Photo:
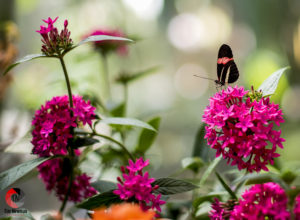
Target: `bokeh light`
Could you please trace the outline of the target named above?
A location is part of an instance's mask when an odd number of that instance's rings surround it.
[[[294,122],[296,122],[300,120],[300,110],[299,112],[300,101],[299,96],[300,98],[300,87],[298,86],[294,87],[291,87],[285,91],[285,92],[282,98],[282,106],[284,114],[288,119]]]
[[[183,13],[176,16],[171,20],[168,29],[168,37],[173,46],[180,50],[192,52],[196,52],[203,48],[208,48],[213,47],[227,41],[230,34],[231,29],[230,20],[228,16],[220,9],[215,7],[206,7],[201,9],[196,13]]]
[[[164,0],[142,0],[144,1],[138,0],[123,0],[124,4],[130,9],[139,17],[146,20],[150,20],[154,19],[158,16],[159,16],[163,9],[164,4]]]
[[[178,69],[174,78],[174,81],[175,87],[178,93],[183,97],[187,99],[196,99],[202,96],[206,91],[208,87],[208,80],[199,78],[197,78],[193,75],[198,74],[202,76],[207,76],[205,71],[203,68],[196,64],[191,63],[187,63],[182,66]]]

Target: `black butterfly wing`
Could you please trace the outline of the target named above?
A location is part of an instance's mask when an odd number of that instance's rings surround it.
[[[217,63],[217,73],[218,79],[217,83],[222,84],[220,85],[225,85],[225,83],[232,83],[236,81],[239,77],[239,72],[237,67],[233,59],[232,60],[233,56],[230,46],[223,44],[220,48],[218,54],[218,60],[226,58],[226,59],[230,59],[229,61],[224,64],[222,63]]]
[[[225,83],[233,83],[237,81],[239,77],[239,72],[237,67],[234,61],[232,60],[225,64],[218,64],[218,81],[221,85],[225,85]]]
[[[227,77],[227,81],[225,82],[229,83],[233,83],[237,81],[239,77],[239,72],[237,67],[234,61],[233,60],[228,63],[229,65],[229,69],[228,73],[229,75]]]

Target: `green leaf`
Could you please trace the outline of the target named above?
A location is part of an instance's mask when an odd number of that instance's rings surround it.
[[[121,37],[112,36],[104,35],[92,35],[94,36],[90,36],[81,41],[76,45],[79,46],[88,42],[102,41],[109,40],[125,41],[129,42],[133,42],[133,40],[127,38]]]
[[[185,158],[181,161],[182,165],[183,168],[185,169],[189,169],[196,173],[198,173],[200,168],[204,166],[204,163],[200,157],[188,157],[186,158]]]
[[[223,191],[225,192],[212,192],[204,195],[197,198],[193,201],[193,206],[195,209],[204,202],[209,201],[209,202],[213,202],[214,200],[214,198],[219,198],[220,200],[222,196],[227,195],[227,192]]]
[[[100,140],[89,137],[77,137],[79,136],[76,137],[70,141],[69,140],[69,145],[73,148],[77,148],[82,147],[89,146],[99,142],[99,141]]]
[[[206,143],[206,140],[204,139],[205,133],[205,124],[203,123],[202,122],[198,130],[196,135],[193,149],[193,153],[192,156],[195,157],[200,157],[204,162],[208,162],[209,156],[208,158],[210,149],[209,147]]]
[[[231,189],[222,177],[220,176],[218,172],[215,172],[216,175],[218,179],[226,191],[230,194],[232,199],[237,199],[237,196],[236,195]]]
[[[131,126],[140,127],[151,130],[156,132],[156,129],[155,129],[150,125],[149,124],[137,119],[131,118],[113,117],[109,118],[105,118],[100,121],[101,122],[107,124],[114,125],[118,125]]]
[[[6,75],[11,69],[24,62],[30,61],[30,60],[43,57],[47,57],[46,55],[42,54],[29,54],[31,55],[27,55],[14,63],[7,67],[3,74],[4,75]]]
[[[25,135],[18,140],[14,142],[5,148],[4,152],[19,153],[23,153],[30,154],[32,150],[33,145],[31,144],[32,136],[30,131],[28,131]]]
[[[259,90],[257,91],[262,90],[263,94],[263,96],[270,96],[275,93],[277,86],[282,75],[289,67],[285,67],[280,69],[275,72],[262,83],[258,89]]]
[[[91,186],[95,188],[97,191],[101,193],[117,189],[117,184],[115,182],[104,180],[98,180],[96,181],[91,183]]]
[[[291,170],[287,169],[285,170],[283,170],[280,176],[282,180],[286,182],[286,183],[290,185],[297,177],[297,174]]]
[[[241,181],[245,181],[245,185],[261,184],[269,182],[275,182],[280,184],[284,189],[288,189],[289,188],[287,184],[281,179],[276,175],[269,172],[270,173],[262,173],[258,174],[254,173],[252,174],[248,174],[238,180]]]
[[[121,103],[115,107],[111,110],[110,111],[111,115],[115,117],[123,117],[125,112],[125,103],[123,102]]]
[[[210,163],[210,164],[202,176],[202,177],[199,184],[201,186],[205,183],[208,178],[218,164],[222,158],[221,156],[217,157]]]
[[[143,129],[140,134],[138,142],[138,145],[135,150],[138,153],[144,154],[151,146],[153,143],[158,133],[148,129]],[[156,131],[160,130],[159,129],[161,118],[159,117],[155,117],[151,119],[150,119],[147,123],[153,127]]]
[[[121,203],[123,202],[118,195],[114,194],[112,190],[110,191],[95,195],[76,205],[76,207],[84,209],[92,210],[93,209],[105,206],[107,207],[111,205],[112,204]]]
[[[171,178],[162,178],[155,180],[152,184],[153,186],[158,185],[159,185],[159,187],[158,189],[153,192],[155,193],[159,193],[163,195],[170,195],[185,192],[198,188],[199,187],[189,182],[177,179]]]
[[[123,83],[129,83],[153,73],[157,72],[160,68],[159,66],[155,66],[145,70],[130,74],[125,72],[120,74],[116,79],[116,82]]]
[[[289,203],[292,207],[293,205],[294,200],[295,202],[296,195],[297,197],[300,193],[300,186],[294,186],[296,187],[286,189],[285,191],[288,196],[289,200]]]
[[[46,158],[38,158],[28,161],[25,162],[1,173],[0,174],[0,190],[3,190],[9,186],[28,173],[33,169],[44,162],[48,160],[54,158],[52,157],[48,157]]]

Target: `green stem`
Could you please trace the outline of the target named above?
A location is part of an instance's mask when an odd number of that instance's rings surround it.
[[[70,193],[71,193],[72,185],[74,178],[74,150],[70,147],[68,151],[69,151],[69,155],[71,156],[70,161],[71,159],[72,169],[70,173],[68,185],[67,191],[64,199],[60,209],[60,213],[63,213],[64,210],[68,200]],[[73,103],[71,86],[67,71],[66,66],[63,59],[63,55],[62,55],[58,57],[62,66],[63,71],[65,78],[68,92],[70,108],[73,108]],[[73,115],[73,111],[70,112],[71,116]],[[72,128],[71,133],[73,133],[73,129]]]
[[[127,83],[124,83],[124,116],[126,116],[127,109],[128,97],[128,87]]]
[[[73,103],[72,94],[70,82],[67,71],[64,61],[62,56],[60,57],[59,58],[59,59],[61,63],[63,70],[67,86],[69,99],[70,107],[73,108]]]
[[[67,192],[64,199],[60,209],[60,213],[63,213],[64,210],[70,194],[71,192],[72,185],[74,177],[73,167],[69,178],[69,179]]]
[[[76,134],[83,134],[87,135],[98,136],[108,140],[120,146],[125,153],[131,158],[129,159],[135,160],[133,156],[122,143],[108,136],[101,134],[98,133],[94,131],[93,133],[87,132],[76,132]]]
[[[108,62],[107,55],[105,53],[101,53],[103,66],[103,72],[104,72],[103,76],[106,90],[109,99],[111,99],[110,83],[109,82],[109,73]]]

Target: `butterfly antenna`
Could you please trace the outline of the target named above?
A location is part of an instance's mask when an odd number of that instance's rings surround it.
[[[193,76],[197,77],[209,80],[215,81],[215,79],[210,78],[202,76],[196,75]]]

